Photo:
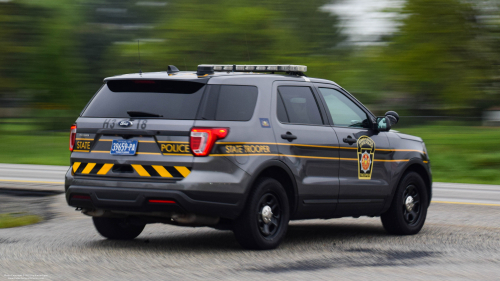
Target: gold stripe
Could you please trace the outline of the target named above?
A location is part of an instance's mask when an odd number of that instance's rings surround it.
[[[406,149],[376,149],[376,151],[387,151],[394,152],[392,151],[397,152],[417,152],[425,154],[425,152],[420,150]]]
[[[113,139],[99,139],[99,141],[113,141]]]
[[[107,163],[103,165],[103,167],[99,170],[97,174],[100,175],[106,175],[113,166],[115,164],[111,164]]]
[[[152,166],[158,173],[162,177],[166,177],[171,178],[172,176],[163,166],[157,165],[152,165]]]
[[[323,148],[340,148],[336,146],[327,146],[313,145],[299,144],[295,144],[277,143],[259,142],[217,142],[217,144],[259,144],[275,145],[292,146],[314,147]]]
[[[158,143],[188,143],[190,142],[182,141],[158,141]]]
[[[140,143],[156,143],[156,141],[141,140],[137,141]]]
[[[428,163],[430,162],[428,161],[423,161],[423,163],[427,164]]]
[[[211,154],[208,156],[280,156],[280,154]]]
[[[188,176],[189,175],[191,171],[186,167],[182,166],[174,166],[175,170],[176,168],[178,172],[181,173],[181,174],[184,178]]]
[[[150,174],[144,169],[142,165],[134,164],[132,164],[132,166],[137,172],[140,176],[150,177]]]
[[[97,163],[88,163],[84,170],[83,169],[82,174],[89,174],[96,164]]]
[[[82,162],[75,162],[73,165],[73,173],[75,173],[79,167],[81,163]]]
[[[289,155],[281,154],[281,156],[292,157],[301,158],[318,159],[324,159],[335,160],[339,160],[339,158],[337,157],[319,157],[309,156],[293,155]]]
[[[173,153],[165,153],[167,152],[163,153],[164,156],[168,155],[169,156],[194,156],[190,153],[183,154]]]
[[[433,203],[453,204],[470,205],[488,206],[499,206],[500,208],[500,204],[481,203],[474,203],[462,202],[458,202],[440,201],[430,201]]]
[[[88,140],[92,141],[95,139],[91,138],[76,138],[76,140]]]
[[[261,144],[274,145],[293,146],[314,147],[323,148],[338,149],[355,150],[358,148],[356,147],[352,147],[332,146],[310,145],[302,144],[295,144],[279,143],[259,142],[218,142],[216,144]],[[425,154],[425,152],[419,150],[405,149],[377,149],[376,147],[376,151],[411,151],[423,153]]]
[[[262,156],[281,156],[292,157],[301,158],[320,159],[337,160],[352,161],[356,161],[359,159],[353,158],[347,158],[329,157],[309,156],[294,155],[276,154],[210,154],[210,156]],[[391,160],[376,159],[373,161],[380,162],[406,162],[410,159]]]
[[[90,152],[90,150],[73,150],[73,152]]]

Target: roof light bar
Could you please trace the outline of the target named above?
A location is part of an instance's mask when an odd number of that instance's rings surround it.
[[[213,69],[213,71],[217,71],[232,72],[233,70],[237,72],[290,72],[303,73],[307,71],[307,66],[299,65],[233,65],[199,65],[197,69]]]

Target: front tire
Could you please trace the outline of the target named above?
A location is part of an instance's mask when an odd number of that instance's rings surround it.
[[[399,235],[410,235],[417,234],[423,226],[426,218],[428,205],[428,193],[424,182],[421,176],[415,172],[410,172],[404,175],[397,189],[390,207],[385,213],[381,215],[381,221],[386,231],[392,234]]]
[[[100,217],[93,217],[93,222],[96,229],[101,235],[109,239],[114,240],[131,240],[138,237],[145,227],[145,225],[140,225],[132,224],[123,219],[112,218]]]
[[[250,194],[247,204],[242,214],[235,220],[233,229],[236,239],[243,248],[259,250],[274,249],[281,243],[287,231],[290,214],[288,198],[286,193],[281,183],[274,179],[270,178],[263,178],[256,183],[255,187]]]

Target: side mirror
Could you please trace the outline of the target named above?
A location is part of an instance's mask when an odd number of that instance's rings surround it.
[[[391,125],[396,125],[398,123],[399,119],[399,115],[394,111],[389,111],[385,113],[385,116],[389,118]]]
[[[377,117],[376,124],[376,130],[381,132],[388,131],[391,129],[391,122],[388,116],[383,116],[385,117]]]

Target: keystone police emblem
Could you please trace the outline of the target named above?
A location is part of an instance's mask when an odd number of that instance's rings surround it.
[[[373,164],[375,148],[375,143],[370,137],[366,136],[362,136],[357,140],[358,170],[358,179],[371,179]]]

